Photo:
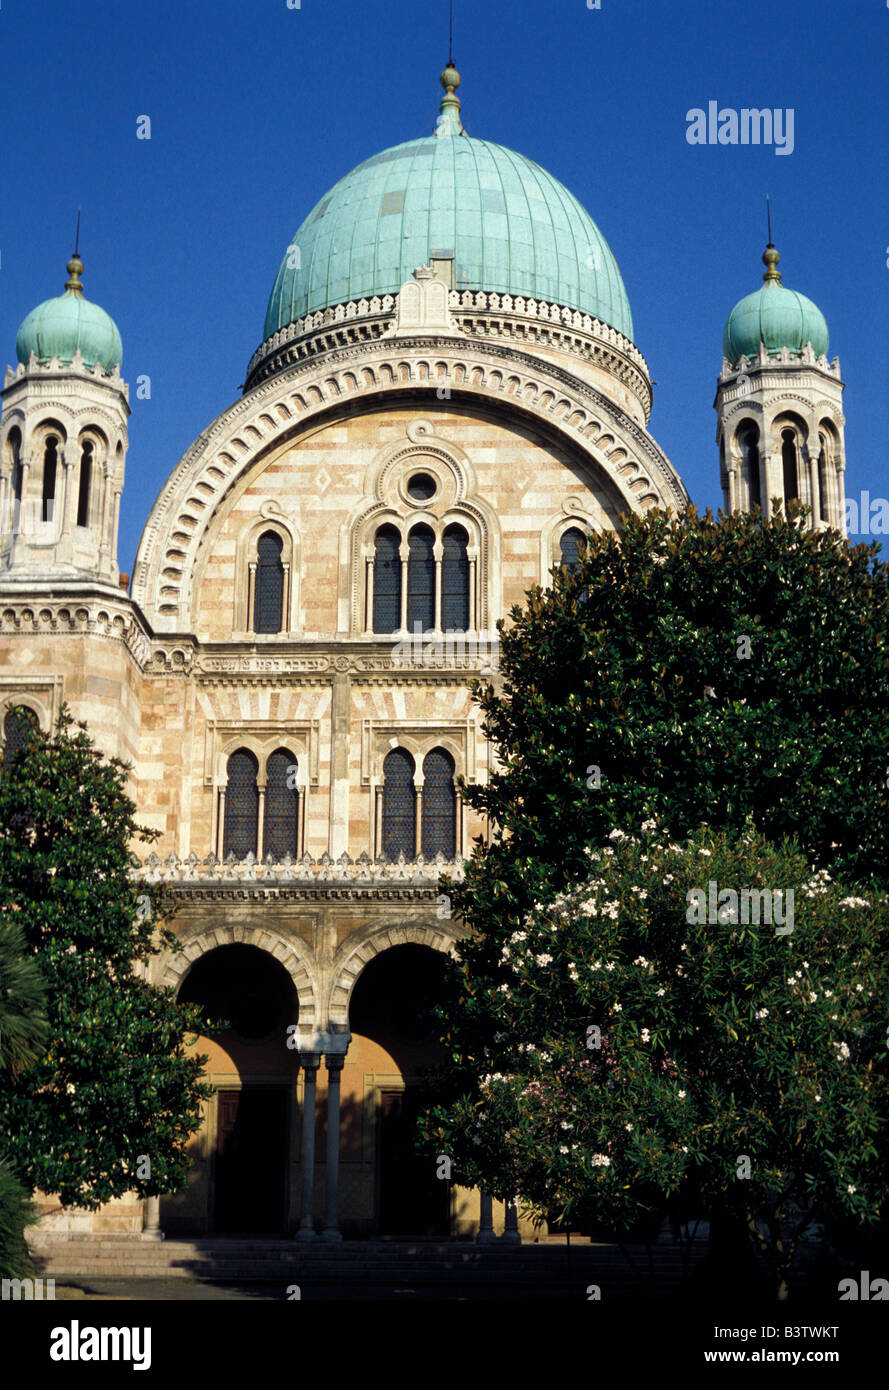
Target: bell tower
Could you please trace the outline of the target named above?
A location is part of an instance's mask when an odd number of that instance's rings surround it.
[[[117,535],[127,447],[128,389],[120,373],[122,346],[119,331],[107,312],[84,297],[81,279],[83,264],[75,248],[63,294],[39,305],[24,319],[16,338],[17,366],[6,371],[0,420],[0,586],[50,580],[89,580],[118,589]]]
[[[810,299],[784,286],[777,267],[780,257],[770,239],[762,258],[766,268],[761,289],[739,301],[728,318],[723,335],[723,363],[714,404],[718,416],[717,439],[725,511],[751,512],[756,506],[769,516],[776,496],[782,505],[795,499],[812,509],[807,522],[811,529],[833,528],[845,534],[844,483],[845,458],[844,423],[839,358],[827,362],[828,330],[823,314]]]

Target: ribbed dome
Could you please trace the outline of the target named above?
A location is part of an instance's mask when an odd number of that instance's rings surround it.
[[[105,310],[83,297],[79,275],[84,266],[76,255],[68,264],[69,277],[64,294],[44,302],[31,311],[21,324],[16,337],[16,353],[19,362],[27,365],[32,351],[43,364],[54,357],[69,365],[78,349],[86,367],[100,366],[107,373],[122,364],[122,341],[117,327]]]
[[[513,294],[560,304],[595,316],[632,340],[632,315],[618,266],[603,236],[577,199],[557,180],[532,161],[502,145],[468,137],[460,123],[455,89],[460,77],[450,66],[441,77],[446,90],[437,134],[395,146],[371,158],[340,180],[318,203],[298,229],[284,257],[269,300],[264,338],[304,315],[346,301],[397,292],[416,267],[427,264],[435,253],[454,256],[454,288]]]
[[[816,355],[826,355],[829,343],[828,327],[824,316],[815,304],[803,295],[781,285],[781,274],[776,269],[780,256],[771,243],[762,257],[767,269],[762,288],[739,301],[728,318],[723,334],[723,356],[734,365],[742,356],[757,357],[761,341],[770,355],[776,355],[784,347],[799,353],[810,341]]]

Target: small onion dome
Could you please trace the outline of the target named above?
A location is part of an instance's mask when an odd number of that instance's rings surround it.
[[[802,294],[783,286],[777,264],[781,256],[770,242],[762,258],[767,268],[761,289],[742,299],[731,312],[723,333],[723,355],[733,365],[743,356],[755,358],[762,342],[770,355],[777,355],[785,347],[793,352],[801,352],[809,342],[817,356],[827,354],[829,339],[827,323],[819,308]]]
[[[16,354],[19,362],[27,365],[32,351],[43,365],[54,357],[69,365],[78,350],[86,367],[100,366],[108,374],[122,363],[122,341],[116,325],[104,309],[84,298],[80,277],[84,265],[76,253],[66,265],[69,275],[64,294],[44,302],[31,311],[21,324],[16,337]]]

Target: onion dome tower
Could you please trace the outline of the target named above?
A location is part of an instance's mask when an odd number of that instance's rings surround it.
[[[845,532],[843,475],[845,466],[843,390],[838,357],[828,363],[828,328],[823,313],[810,299],[784,285],[778,266],[780,256],[770,239],[762,258],[766,268],[761,288],[737,302],[723,331],[723,364],[715,399],[721,480],[725,510],[749,512],[758,507],[769,515],[775,498],[783,505],[795,499],[812,509],[808,524],[814,529],[829,527]]]
[[[104,309],[84,298],[81,277],[83,264],[75,248],[63,294],[39,304],[23,320],[16,337],[17,368],[7,368],[0,425],[0,584],[88,578],[118,589],[117,534],[127,445],[128,389],[120,374],[122,347],[119,330]]]

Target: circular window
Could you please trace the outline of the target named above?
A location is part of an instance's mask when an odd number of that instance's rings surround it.
[[[410,499],[416,502],[427,502],[437,493],[437,482],[429,473],[419,472],[411,476],[407,485],[407,492]]]

